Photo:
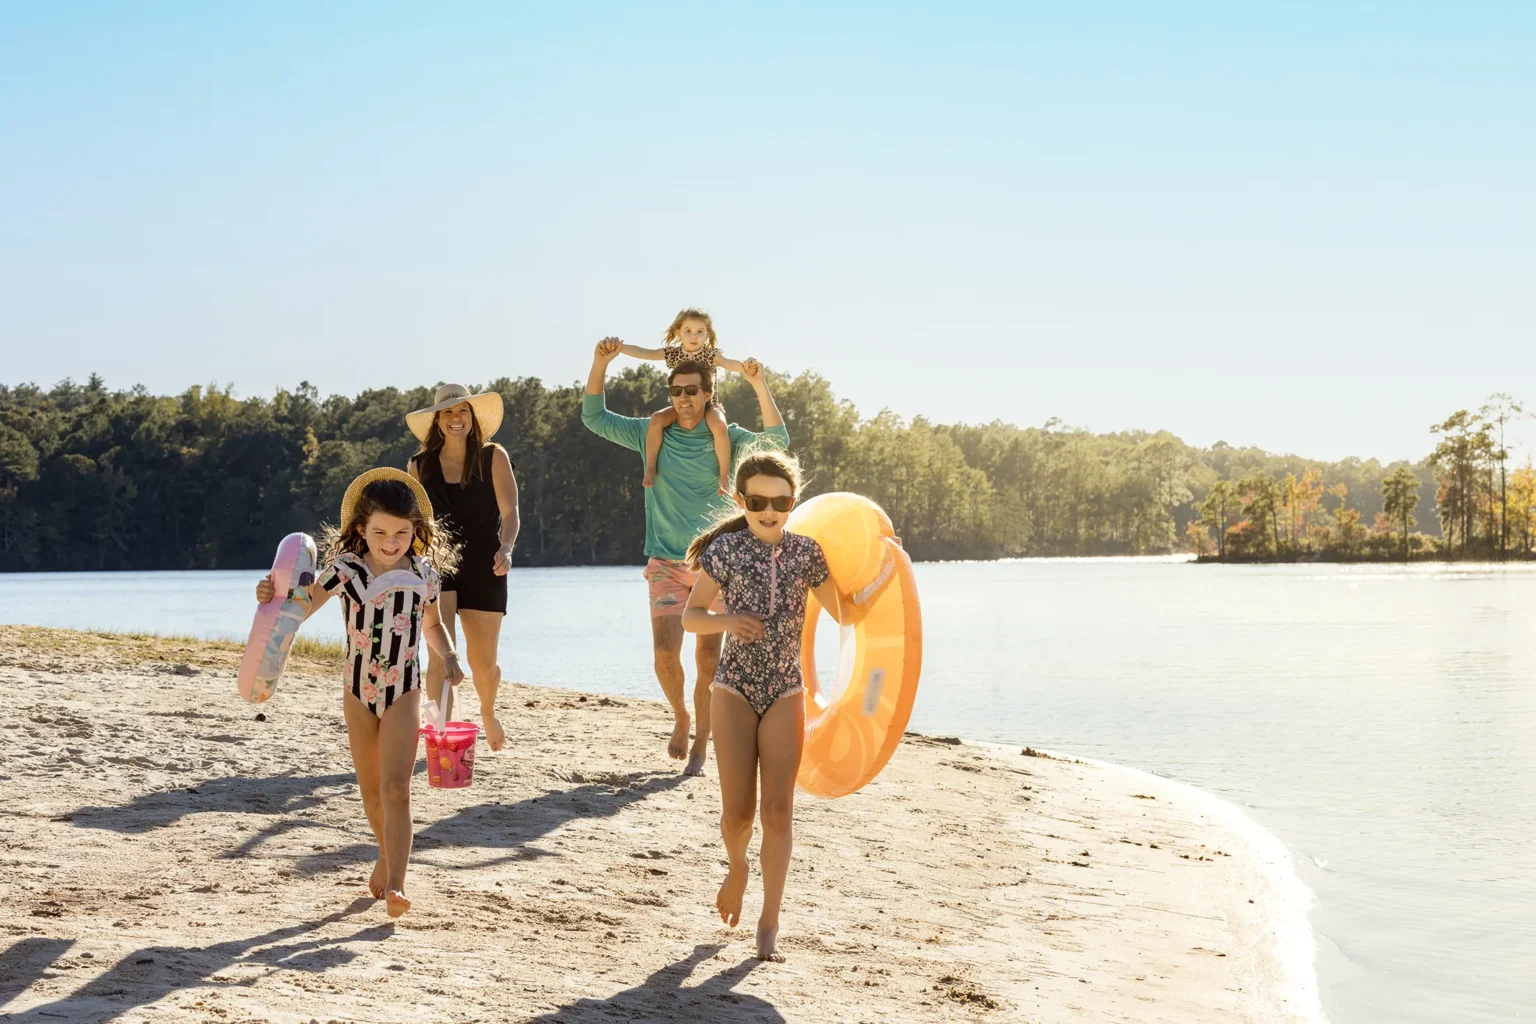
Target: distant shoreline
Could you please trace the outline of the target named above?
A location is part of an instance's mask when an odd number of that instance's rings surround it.
[[[1348,555],[1340,553],[1304,553],[1281,558],[1270,556],[1258,556],[1220,557],[1212,555],[1191,556],[1190,562],[1199,564],[1258,565],[1323,563],[1330,564],[1495,564],[1536,562],[1536,554],[1507,553],[1503,559],[1482,555],[1471,555],[1464,557],[1448,557],[1440,553],[1413,555],[1407,559],[1374,555]]]

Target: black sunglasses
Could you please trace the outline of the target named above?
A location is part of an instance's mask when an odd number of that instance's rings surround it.
[[[781,513],[787,513],[793,508],[796,502],[796,498],[792,496],[769,497],[760,495],[748,495],[743,494],[742,499],[748,511],[755,512],[761,512],[765,510],[771,505],[774,511]]]
[[[691,397],[708,390],[699,385],[686,385],[680,386],[672,385],[667,389],[671,397],[679,397],[685,394]]]

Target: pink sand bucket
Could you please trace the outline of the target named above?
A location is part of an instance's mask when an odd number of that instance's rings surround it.
[[[448,721],[444,730],[440,732],[436,725],[429,724],[422,726],[421,733],[425,737],[428,784],[434,788],[462,788],[471,785],[474,759],[479,727],[471,722]]]
[[[471,785],[476,743],[480,730],[476,724],[449,720],[449,713],[452,696],[451,688],[444,686],[441,705],[429,700],[424,702],[423,713],[427,720],[419,729],[426,741],[426,757],[429,786],[433,788],[463,788]]]

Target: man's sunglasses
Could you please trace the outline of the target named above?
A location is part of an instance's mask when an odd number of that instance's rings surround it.
[[[786,513],[792,509],[796,502],[796,498],[792,496],[769,497],[760,495],[741,495],[747,510],[756,513],[762,512],[771,506],[775,512]]]
[[[692,397],[703,391],[708,391],[700,385],[686,385],[680,386],[672,385],[667,388],[670,396],[674,398],[686,395]]]

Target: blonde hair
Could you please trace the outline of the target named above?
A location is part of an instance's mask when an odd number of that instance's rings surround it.
[[[798,498],[801,487],[801,474],[798,461],[791,455],[776,449],[762,448],[745,453],[738,463],[735,475],[735,491],[744,495],[747,482],[755,476],[769,476],[783,480],[790,485],[793,495]],[[722,513],[713,524],[692,541],[687,550],[685,561],[690,570],[699,571],[701,556],[715,540],[726,534],[748,529],[747,515],[740,508],[733,508]]]
[[[403,481],[385,479],[372,482],[363,488],[349,521],[341,526],[326,525],[321,532],[320,543],[326,564],[333,562],[344,552],[362,555],[368,550],[364,532],[369,519],[376,511],[410,521],[414,531],[413,551],[426,558],[440,575],[450,575],[458,566],[460,552],[443,531],[439,530],[432,516],[423,512],[411,487]]]
[[[718,347],[717,335],[710,315],[694,306],[684,309],[678,313],[664,334],[664,345],[670,346],[681,344],[678,340],[682,324],[688,320],[700,320],[706,327],[710,346]]]

